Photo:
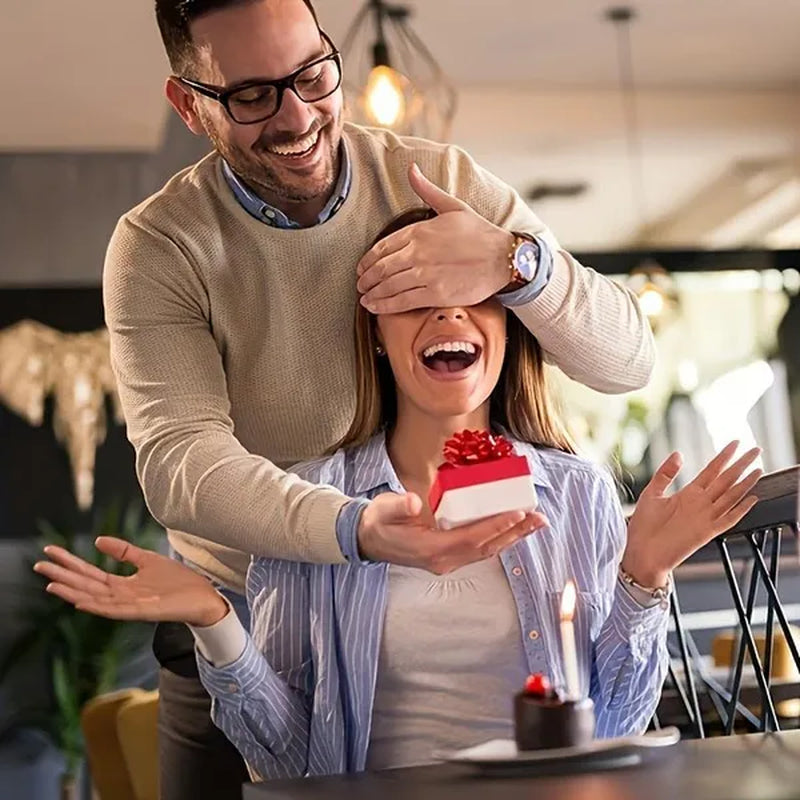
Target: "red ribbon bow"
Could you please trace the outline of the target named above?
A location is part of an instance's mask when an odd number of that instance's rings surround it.
[[[442,466],[465,466],[499,460],[513,455],[513,445],[502,436],[496,436],[486,431],[478,431],[464,430],[446,441],[443,453],[447,463]]]

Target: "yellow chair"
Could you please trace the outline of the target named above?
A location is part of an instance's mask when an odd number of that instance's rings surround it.
[[[81,714],[81,725],[85,743],[90,771],[95,789],[100,800],[137,800],[117,732],[117,716],[120,708],[143,693],[141,689],[127,689],[92,698],[84,707]]]
[[[785,636],[777,626],[773,636],[773,652],[771,670],[771,677],[788,680],[796,680],[800,677]],[[736,631],[730,630],[719,633],[712,641],[712,656],[715,666],[731,666],[735,657],[738,645],[738,636]],[[776,710],[779,716],[792,718],[800,716],[800,698],[785,700],[776,704]],[[766,634],[762,632],[753,634],[759,658],[763,660],[765,652]],[[790,624],[789,628],[795,642],[800,646],[800,629]],[[749,655],[746,651],[745,664],[750,662]]]
[[[136,800],[159,800],[157,723],[158,707],[158,691],[151,691],[139,694],[121,705],[117,713],[116,729],[130,782],[133,788]]]

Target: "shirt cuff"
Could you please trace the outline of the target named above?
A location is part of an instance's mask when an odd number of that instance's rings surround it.
[[[644,607],[631,596],[622,582],[618,580],[616,584],[613,608],[613,624],[618,637],[623,641],[628,642],[634,654],[640,655],[649,651],[652,641],[668,623],[669,611],[658,604],[651,607]]]
[[[198,649],[202,657],[213,666],[218,668],[226,666],[238,660],[244,651],[247,641],[247,634],[240,620],[228,599],[223,597],[229,610],[223,618],[211,626],[202,627],[188,626],[193,635]]]
[[[366,565],[371,562],[362,559],[359,552],[358,543],[358,531],[360,520],[364,510],[370,501],[360,497],[347,503],[340,509],[336,522],[336,535],[341,552],[348,562]]]
[[[631,598],[642,608],[651,608],[661,604],[661,600],[652,596],[652,594],[632,585],[627,584],[619,577],[618,582]]]
[[[511,292],[499,293],[495,296],[502,305],[509,308],[524,305],[536,299],[544,290],[547,286],[553,273],[554,265],[554,257],[552,248],[541,238],[537,236],[534,240],[538,250],[538,261],[535,275],[529,283]]]

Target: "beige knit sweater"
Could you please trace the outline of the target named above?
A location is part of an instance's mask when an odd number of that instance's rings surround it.
[[[300,230],[279,230],[255,220],[239,205],[222,176],[220,158],[214,153],[172,178],[164,188],[122,217],[110,242],[104,272],[104,300],[115,371],[142,488],[151,513],[169,530],[173,547],[202,570],[230,587],[241,589],[249,553],[322,563],[343,560],[335,535],[335,519],[346,498],[331,488],[314,487],[281,470],[294,462],[319,456],[347,430],[354,407],[353,319],[356,300],[355,267],[368,245],[393,216],[419,203],[405,177],[413,159],[432,180],[466,201],[485,217],[506,228],[540,234],[545,227],[512,189],[482,169],[458,148],[347,125],[345,134],[354,167],[350,195],[336,215],[323,225]],[[549,285],[535,301],[514,311],[538,338],[549,359],[573,378],[607,393],[643,386],[651,371],[655,353],[649,328],[630,292],[559,253]]]

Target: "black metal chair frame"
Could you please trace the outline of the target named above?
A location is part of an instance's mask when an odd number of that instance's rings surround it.
[[[780,726],[771,689],[771,677],[773,654],[773,637],[776,619],[784,635],[796,666],[800,671],[800,654],[778,595],[778,569],[783,528],[788,527],[796,534],[800,533],[797,521],[793,521],[753,530],[736,530],[720,535],[715,541],[739,622],[739,634],[727,688],[707,674],[690,632],[683,629],[677,591],[672,592],[671,613],[674,621],[678,655],[684,669],[684,683],[679,680],[671,661],[669,669],[669,679],[676,689],[681,705],[696,737],[704,739],[705,733],[698,689],[698,682],[712,702],[727,735],[732,734],[738,713],[755,732],[778,731]],[[767,596],[766,636],[763,664],[758,652],[752,626],[752,618],[759,582],[763,585]],[[761,699],[760,718],[742,704],[741,699],[745,654],[749,655]],[[742,595],[731,557],[730,544],[732,540],[744,538],[749,552],[746,600]]]

